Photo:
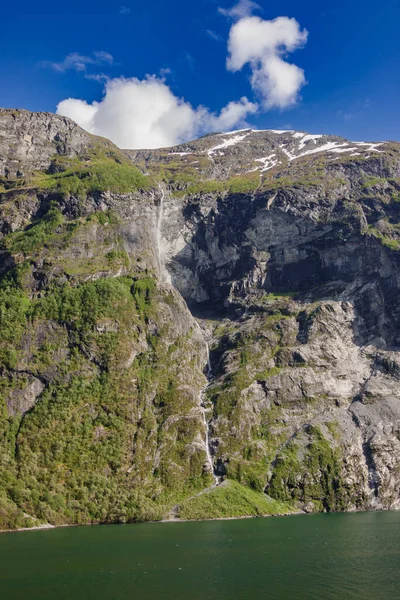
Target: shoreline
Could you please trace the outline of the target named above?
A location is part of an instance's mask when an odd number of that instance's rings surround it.
[[[375,513],[386,512],[399,512],[400,509],[381,509],[355,510],[329,513],[325,512],[309,513],[301,510],[276,514],[256,515],[249,515],[226,517],[220,517],[201,519],[163,519],[156,521],[148,521],[121,523],[109,523],[105,522],[76,524],[67,524],[55,525],[47,524],[31,527],[12,529],[0,530],[0,534],[28,532],[33,531],[46,531],[65,528],[90,527],[107,526],[141,525],[148,524],[175,524],[180,523],[224,521],[255,519],[261,519],[285,517],[298,516],[311,516],[327,514],[345,514],[366,513],[371,512]]]
[[[90,527],[120,525],[120,526],[127,525],[160,524],[170,524],[197,522],[225,521],[251,519],[263,519],[277,517],[284,517],[304,515],[308,514],[301,510],[295,512],[275,514],[268,514],[259,516],[257,515],[248,515],[228,517],[219,517],[203,519],[162,519],[158,521],[150,521],[123,523],[101,523],[67,524],[55,525],[47,524],[31,527],[12,529],[0,530],[0,534],[11,533],[17,533],[35,531],[47,531],[64,528]],[[312,513],[315,514],[324,514],[322,513]]]

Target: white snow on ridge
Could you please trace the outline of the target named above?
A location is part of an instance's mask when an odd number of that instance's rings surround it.
[[[184,156],[189,155],[194,153],[192,152],[170,152],[169,155],[175,155]]]
[[[329,151],[331,152],[338,153],[348,152],[352,152],[356,150],[356,148],[352,147],[345,148],[341,148],[337,147],[338,148],[333,148]]]
[[[384,142],[375,143],[361,142],[352,142],[353,145],[363,146],[367,146],[369,147],[364,149],[367,151],[379,152],[383,152],[381,150],[377,150],[377,146],[378,147],[384,144]]]
[[[293,130],[275,130],[271,129],[263,130],[252,129],[251,131],[254,133],[259,133],[263,132],[272,133],[278,134],[278,135],[286,133],[293,133]]]
[[[349,142],[340,143],[338,142],[328,142],[314,149],[306,151],[296,155],[290,153],[287,149],[282,146],[281,149],[291,161],[304,156],[316,154],[322,152],[340,153],[353,152],[352,156],[360,154],[361,153],[357,152],[356,142],[347,143]],[[367,151],[383,152],[375,148],[382,143],[377,144],[357,143],[369,147],[364,149]],[[317,139],[324,136],[304,136],[310,139]],[[301,143],[299,146],[299,150],[304,149],[303,138]]]
[[[338,151],[337,149],[348,145],[347,143],[341,144],[337,142],[329,142],[319,147],[312,150],[307,151],[297,155],[292,154],[282,147],[282,151],[287,155],[290,161],[294,160],[303,156],[310,155],[322,152],[331,151],[335,150]],[[356,150],[353,148],[349,148],[349,150]],[[345,150],[338,150],[341,151],[347,151]]]
[[[247,128],[245,129],[235,130],[233,131],[216,134],[216,136],[227,136],[236,134],[244,132],[248,132],[252,131],[251,129]]]
[[[384,142],[378,142],[380,143],[372,142],[351,142],[355,145],[370,146],[380,146],[384,144]]]
[[[289,159],[289,160],[293,160],[298,157],[295,157],[297,156],[291,154],[285,147],[281,146],[281,149],[286,155]]]
[[[264,172],[272,168],[277,165],[279,161],[275,158],[273,157],[277,157],[275,153],[272,154],[266,157],[258,159],[255,159],[255,162],[259,162],[263,165],[260,169],[261,172]]]
[[[314,135],[310,134],[306,134],[304,135],[303,135],[299,146],[299,150],[303,149],[308,141],[313,141],[315,145],[316,144],[316,140],[322,137],[324,137],[320,134],[316,134]]]
[[[233,146],[242,141],[247,137],[247,133],[243,135],[235,135],[233,138],[227,139],[221,144],[214,147],[208,150],[207,152],[209,156],[212,156],[216,151]],[[249,130],[244,130],[247,131]]]

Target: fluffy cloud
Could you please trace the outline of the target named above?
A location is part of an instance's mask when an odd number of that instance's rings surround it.
[[[70,98],[59,103],[57,113],[71,118],[89,132],[107,137],[113,141],[121,148],[151,148],[171,146],[209,131],[229,130],[238,125],[244,125],[247,116],[256,112],[258,107],[246,98],[242,98],[239,102],[230,102],[218,115],[203,107],[193,108],[188,102],[175,96],[164,80],[155,76],[149,76],[142,80],[134,78],[127,79],[123,78],[107,80],[103,99],[99,102],[88,103],[82,100]]]
[[[44,67],[48,67],[60,72],[64,72],[70,69],[80,72],[85,72],[88,66],[98,66],[106,64],[111,65],[113,64],[113,56],[107,52],[101,51],[96,51],[90,56],[86,56],[75,52],[67,55],[62,62],[51,62],[45,61],[40,64]]]
[[[304,46],[307,40],[308,34],[307,30],[301,30],[299,24],[295,19],[286,17],[279,17],[273,20],[267,21],[255,16],[249,16],[240,19],[231,27],[228,44],[229,55],[227,62],[227,68],[232,71],[239,71],[248,63],[252,72],[251,81],[253,89],[259,96],[265,109],[289,107],[297,102],[298,92],[305,83],[304,71],[299,67],[284,60],[286,54]]]
[[[61,72],[71,68],[84,73],[85,77],[104,83],[104,92],[102,100],[90,104],[83,100],[72,98],[63,100],[57,107],[57,113],[71,118],[89,132],[109,138],[122,148],[152,148],[172,146],[208,132],[225,131],[248,125],[245,118],[260,111],[275,108],[283,109],[292,106],[297,100],[299,91],[305,83],[304,70],[285,60],[287,54],[301,47],[306,43],[308,34],[306,30],[301,30],[299,23],[294,18],[280,17],[270,21],[264,20],[250,14],[260,6],[251,0],[240,0],[238,4],[229,10],[220,9],[221,13],[234,20],[229,33],[227,68],[233,72],[241,71],[246,65],[250,65],[252,89],[260,102],[255,104],[244,97],[237,101],[230,102],[217,114],[202,106],[194,107],[188,102],[174,94],[162,76],[148,76],[142,80],[135,78],[108,78],[102,74],[87,74],[88,65],[112,64],[113,57],[105,52],[96,52],[90,57],[74,53],[67,56],[62,63],[48,63],[55,69]],[[186,52],[188,62],[194,67],[194,59]],[[208,35],[215,39],[217,35],[210,31]]]

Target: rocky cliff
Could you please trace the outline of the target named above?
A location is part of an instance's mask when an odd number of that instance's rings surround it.
[[[237,482],[213,489],[213,516],[291,511],[386,509],[400,507],[400,276],[400,144],[358,142],[291,131],[242,131],[207,136],[176,148],[147,151],[120,150],[108,141],[85,132],[68,119],[44,113],[0,109],[0,429],[0,526],[147,520],[168,516],[208,516],[205,490],[217,479]]]

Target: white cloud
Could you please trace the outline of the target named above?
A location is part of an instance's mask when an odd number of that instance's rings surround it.
[[[171,146],[210,131],[228,130],[239,125],[245,125],[246,116],[256,113],[258,106],[244,97],[238,102],[230,102],[218,115],[201,106],[194,109],[186,100],[176,97],[164,80],[155,76],[149,76],[142,80],[135,78],[120,78],[108,80],[105,86],[105,94],[101,101],[90,104],[82,100],[70,98],[59,103],[56,113],[69,117],[91,133],[107,137],[122,148],[151,148]]]
[[[101,51],[96,51],[90,56],[86,56],[75,52],[67,55],[62,62],[53,62],[45,61],[41,63],[41,66],[48,67],[60,72],[64,72],[70,69],[80,72],[85,72],[88,66],[91,65],[98,66],[106,64],[110,65],[113,64],[113,56],[107,52]]]
[[[121,148],[152,148],[172,146],[208,132],[225,131],[247,126],[246,118],[260,110],[281,109],[289,107],[296,103],[299,91],[305,83],[304,70],[286,61],[286,54],[302,47],[307,42],[308,32],[301,29],[299,24],[294,18],[282,17],[269,21],[250,15],[259,6],[251,0],[242,0],[230,10],[219,10],[234,20],[229,34],[227,68],[233,72],[239,71],[248,64],[251,70],[251,86],[261,103],[254,103],[243,97],[238,101],[229,102],[218,114],[203,106],[194,107],[184,99],[176,96],[167,84],[163,76],[170,70],[162,70],[160,76],[147,76],[143,79],[121,77],[110,79],[105,75],[92,75],[87,72],[87,65],[113,64],[113,57],[105,52],[95,52],[89,57],[74,53],[67,56],[62,63],[49,63],[55,70],[64,71],[71,68],[81,72],[87,77],[104,83],[104,94],[101,101],[90,104],[83,100],[72,98],[61,101],[57,108],[57,113],[71,118],[89,132],[109,138]],[[191,68],[195,68],[195,60],[187,51],[184,56]],[[216,40],[217,34],[210,30],[207,34]]]
[[[91,105],[82,100],[70,98],[59,103],[57,107],[57,113],[70,118],[77,123],[83,128],[88,131],[91,131],[92,126],[96,111],[96,104],[95,102]]]
[[[99,83],[103,83],[106,81],[108,81],[109,77],[106,75],[101,73],[99,74],[85,74],[85,77],[86,79],[95,81]]]
[[[307,30],[301,30],[299,23],[294,18],[282,17],[269,21],[254,16],[242,18],[231,27],[228,44],[229,55],[227,62],[227,68],[232,71],[239,71],[248,63],[252,71],[251,82],[254,91],[260,96],[264,109],[279,108],[286,108],[296,103],[299,91],[305,83],[304,71],[299,67],[284,60],[286,54],[304,46],[307,40],[308,34]]]
[[[254,10],[261,9],[260,5],[255,2],[251,0],[239,0],[238,4],[234,6],[230,9],[226,9],[220,8],[218,10],[220,13],[233,19],[240,19],[248,16],[252,14]]]
[[[223,39],[218,33],[213,30],[212,30],[209,29],[205,31],[206,35],[215,41],[222,42],[223,40]]]

